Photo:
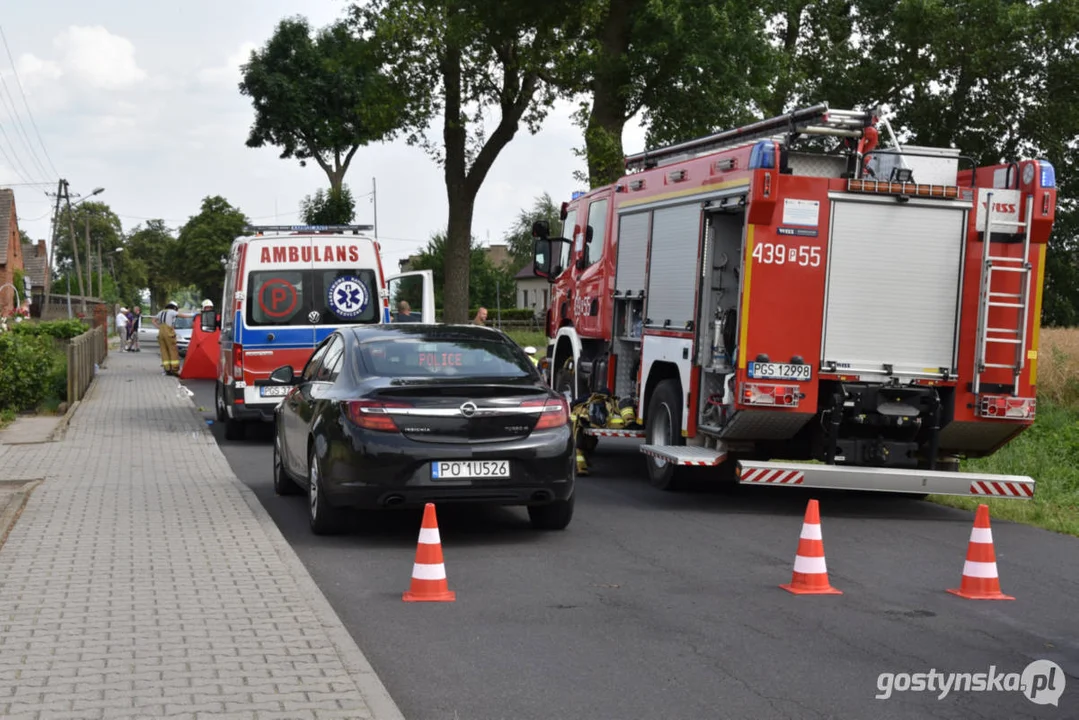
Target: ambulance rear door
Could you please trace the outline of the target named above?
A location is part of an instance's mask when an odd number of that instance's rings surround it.
[[[388,277],[386,283],[389,297],[391,322],[414,322],[432,324],[436,323],[433,270],[420,270],[407,272]],[[408,302],[410,313],[406,316],[401,314],[399,306],[401,302]]]

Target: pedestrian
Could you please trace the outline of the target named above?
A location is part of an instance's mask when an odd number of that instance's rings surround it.
[[[485,326],[486,321],[488,312],[485,307],[480,307],[477,313],[472,322],[472,324],[483,326]]]
[[[141,352],[139,341],[139,330],[141,326],[141,307],[137,305],[133,309],[130,319],[128,329],[128,333],[127,350],[133,352]]]
[[[115,318],[115,327],[121,351],[126,351],[127,329],[129,323],[127,314],[129,310],[125,307],[121,306]]]
[[[153,323],[158,329],[158,340],[164,374],[178,375],[180,364],[176,338],[175,325],[178,312],[178,304],[170,300],[160,313],[153,319]]]
[[[412,314],[410,306],[407,301],[402,300],[398,304],[398,310],[396,320],[399,323],[409,323],[420,322],[421,319]]]

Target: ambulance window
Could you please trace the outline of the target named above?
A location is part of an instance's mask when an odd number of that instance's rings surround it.
[[[313,309],[320,314],[319,325],[335,325],[379,322],[380,299],[376,287],[374,271],[370,269],[317,269],[313,271],[314,277],[312,300]]]
[[[569,267],[575,240],[574,234],[576,229],[577,210],[575,209],[568,212],[567,216],[563,224],[562,237],[570,241],[566,243],[561,243],[558,267],[560,271]]]
[[[250,273],[247,297],[247,320],[251,326],[266,326],[306,324],[307,309],[304,296],[305,272],[301,271],[273,270],[275,271],[254,271]]]
[[[588,227],[591,228],[592,242],[584,244],[585,249],[586,267],[590,266],[598,261],[602,256],[606,226],[608,201],[605,199],[592,202],[589,207],[588,216]],[[587,240],[587,229],[584,236]]]

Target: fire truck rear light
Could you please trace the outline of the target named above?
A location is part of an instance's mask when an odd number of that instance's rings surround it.
[[[1014,419],[1025,420],[1034,418],[1036,410],[1036,398],[1022,398],[1007,396],[981,396],[979,409],[982,417],[996,419]]]
[[[1050,197],[1048,193],[1043,195],[1042,209],[1041,212],[1042,215],[1049,215],[1049,204]]]
[[[742,395],[743,403],[747,405],[752,405],[778,407],[797,407],[802,396],[799,385],[784,385],[753,383],[745,383],[743,387]]]

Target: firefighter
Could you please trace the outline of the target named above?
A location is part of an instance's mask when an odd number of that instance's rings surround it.
[[[170,300],[160,313],[153,319],[153,323],[158,329],[158,339],[162,364],[165,374],[174,375],[179,375],[180,365],[176,339],[175,326],[178,310],[178,304]]]

